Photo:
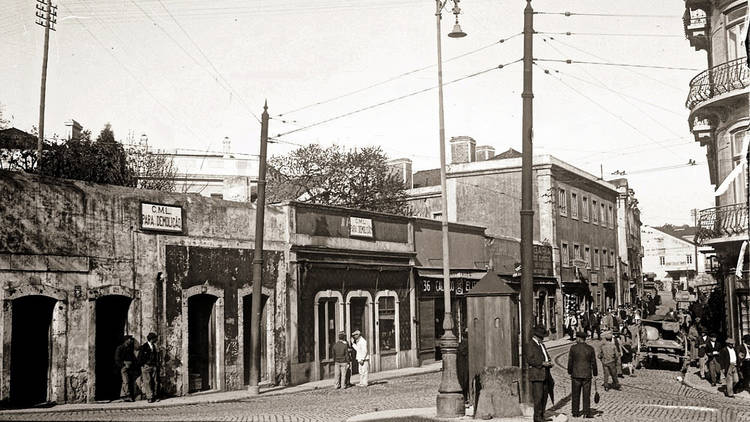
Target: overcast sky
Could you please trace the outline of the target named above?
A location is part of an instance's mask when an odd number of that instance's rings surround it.
[[[251,113],[260,116],[264,99],[268,100],[273,136],[435,86],[437,81],[435,3],[429,0],[266,0],[59,0],[57,31],[51,33],[47,89],[46,134],[64,133],[64,121],[73,118],[96,133],[109,121],[120,140],[130,131],[148,134],[152,147],[220,150],[224,136],[231,138],[233,152],[257,154],[260,126]],[[569,32],[573,35],[536,34],[534,57],[685,68],[694,70],[657,69],[539,61],[534,72],[534,115],[535,153],[553,155],[594,174],[614,179],[613,171],[625,171],[639,199],[644,223],[652,225],[693,223],[689,210],[713,206],[704,150],[691,138],[684,104],[690,79],[706,67],[706,54],[691,48],[682,31],[683,0],[534,0],[535,11],[636,15],[640,17],[535,15],[535,29],[540,32]],[[412,158],[415,171],[439,166],[437,90],[431,90],[280,137],[296,144],[380,145],[391,158]],[[445,86],[446,136],[471,135],[479,145],[492,145],[499,152],[511,147],[521,150],[521,108],[522,64],[517,63]],[[459,40],[446,37],[454,22],[449,5],[442,15],[444,79],[445,83],[522,58],[522,31],[524,1],[463,0],[460,22],[468,36]],[[28,131],[38,120],[43,29],[34,23],[34,1],[4,0],[0,26],[0,103],[15,126]],[[270,154],[287,153],[295,145],[273,144]],[[691,158],[698,165],[664,169],[688,163]],[[455,61],[450,58],[480,49]]]

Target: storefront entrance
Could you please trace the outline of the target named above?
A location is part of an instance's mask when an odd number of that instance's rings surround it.
[[[53,310],[57,301],[49,296],[31,295],[12,300],[12,327],[10,377],[10,403],[15,406],[28,406],[48,401],[49,381],[51,377],[52,347],[51,343]]]
[[[131,302],[131,298],[119,295],[107,295],[96,299],[95,308],[95,322],[96,326],[95,337],[95,365],[96,389],[95,400],[112,400],[120,397],[121,383],[120,371],[115,365],[114,357],[116,349],[122,342],[126,331],[128,312]]]
[[[201,391],[219,388],[217,381],[217,347],[221,346],[217,342],[216,328],[217,321],[215,309],[217,297],[206,294],[197,294],[188,298],[188,356],[189,392]]]

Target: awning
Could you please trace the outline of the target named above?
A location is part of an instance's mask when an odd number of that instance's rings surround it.
[[[484,270],[450,270],[450,279],[457,279],[480,280],[488,272]],[[418,277],[432,279],[443,279],[443,269],[427,268],[418,268],[417,273]]]

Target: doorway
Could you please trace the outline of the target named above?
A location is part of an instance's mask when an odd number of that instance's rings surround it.
[[[244,384],[248,385],[250,381],[250,373],[252,354],[252,294],[243,296],[242,300],[243,322],[243,348],[244,354],[243,358],[244,378]],[[269,296],[261,295],[261,309],[260,354],[260,374],[261,380],[267,379],[267,334],[265,328],[265,322],[267,319],[266,302]]]
[[[128,313],[131,302],[131,297],[117,295],[106,295],[97,299],[95,305],[95,321],[96,325],[95,338],[95,400],[113,400],[120,397],[121,383],[120,371],[115,365],[114,357],[116,349],[122,342],[126,332]]]
[[[349,335],[356,330],[359,330],[367,342],[368,346],[375,340],[366,337],[369,335],[369,327],[370,319],[368,313],[368,297],[351,297],[349,301],[350,301],[348,320],[348,325],[351,331],[350,331]],[[352,356],[351,369],[352,367],[352,374],[358,374],[358,363],[355,356]]]
[[[206,294],[197,294],[188,298],[188,380],[188,392],[204,391],[218,388],[217,377],[217,346],[216,325],[217,321],[215,309],[217,297]]]
[[[52,321],[53,311],[57,300],[46,296],[32,295],[12,300],[12,327],[11,350],[10,379],[10,402],[15,406],[29,406],[47,401],[52,358]]]

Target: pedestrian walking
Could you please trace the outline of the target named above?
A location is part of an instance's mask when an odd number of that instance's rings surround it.
[[[707,334],[704,332],[701,336],[698,341],[698,353],[697,351],[698,360],[700,375],[702,379],[707,380],[708,378],[707,367],[708,357],[706,353],[706,345],[709,340]]]
[[[697,327],[695,323],[691,323],[689,326],[687,335],[689,348],[690,363],[697,361],[698,357],[698,345],[700,338],[699,333]]]
[[[620,330],[613,330],[613,343],[617,349],[616,362],[616,373],[619,378],[624,378],[623,366],[622,357],[623,350],[622,345],[620,341]]]
[[[358,364],[358,371],[361,379],[357,385],[361,387],[368,387],[369,361],[369,355],[367,341],[361,336],[361,332],[359,330],[355,330],[352,334],[353,338],[352,343],[356,353],[356,357]]]
[[[598,355],[603,367],[603,385],[606,391],[610,388],[620,389],[620,385],[617,376],[617,370],[616,368],[619,351],[613,340],[613,334],[608,332],[604,334],[605,341],[600,347]],[[611,384],[608,382],[610,377],[612,380]]]
[[[350,357],[349,350],[349,345],[346,339],[346,335],[343,331],[338,333],[338,339],[332,347],[332,352],[334,363],[334,376],[335,380],[334,384],[336,389],[344,388],[344,389],[348,387],[347,380],[347,376],[349,369],[349,361]]]
[[[730,337],[725,341],[725,345],[720,352],[719,356],[719,360],[725,379],[725,396],[733,398],[735,385],[739,382],[739,378],[737,370],[738,356],[734,348],[734,339]]]
[[[739,356],[741,359],[741,365],[740,372],[742,376],[742,382],[744,390],[750,393],[750,334],[745,334],[742,338],[743,343],[738,347],[739,351]]]
[[[609,330],[612,328],[613,324],[613,320],[611,311],[611,307],[610,309],[608,309],[602,320],[603,325],[605,330]]]
[[[135,372],[137,365],[134,344],[134,339],[131,335],[126,335],[122,343],[116,348],[114,358],[115,364],[119,370],[121,379],[121,388],[120,397],[127,402],[134,402],[134,381],[137,376]]]
[[[635,371],[633,363],[634,356],[633,347],[632,337],[630,333],[630,330],[626,328],[623,332],[621,348],[622,351],[621,356],[621,360],[623,367],[623,373],[626,368],[629,376],[634,377],[635,375]]]
[[[569,338],[572,342],[575,338],[574,337],[577,330],[578,321],[574,312],[570,312],[566,320],[566,327],[569,337]]]
[[[597,339],[601,341],[601,315],[599,312],[598,307],[593,313],[591,319],[590,318],[591,324],[591,334],[592,340],[595,332],[597,335]]]
[[[158,384],[157,379],[159,363],[158,349],[156,343],[157,337],[156,333],[151,332],[147,336],[147,341],[139,348],[138,360],[141,367],[141,379],[144,392],[149,403],[155,402]]]
[[[573,417],[579,417],[582,415],[580,411],[581,393],[583,394],[583,418],[593,418],[590,403],[592,377],[598,376],[595,350],[585,342],[586,337],[585,333],[578,333],[577,338],[577,343],[571,347],[568,360],[568,373],[571,378],[572,399],[571,408]]]
[[[716,386],[716,384],[720,382],[720,371],[721,369],[719,361],[720,348],[716,340],[716,333],[711,333],[705,347],[708,360],[707,365],[709,377],[712,386]]]

